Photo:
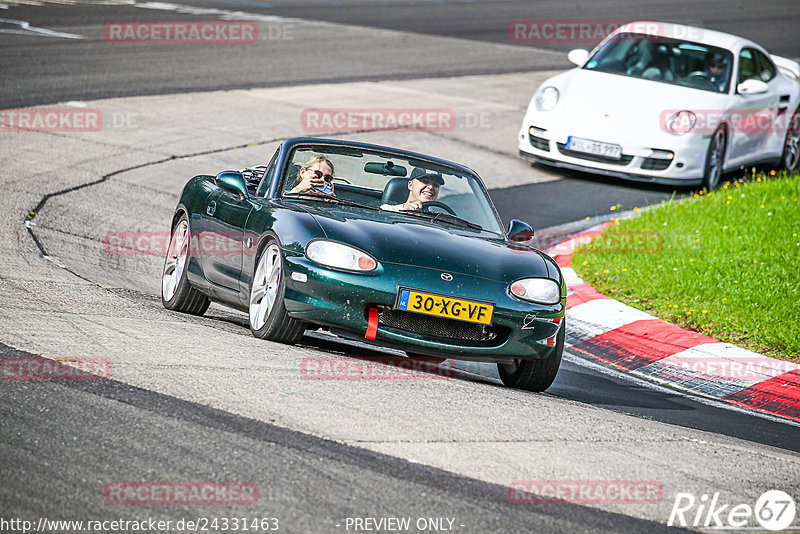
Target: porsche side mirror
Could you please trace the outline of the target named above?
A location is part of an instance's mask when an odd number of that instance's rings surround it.
[[[531,240],[534,236],[534,229],[528,224],[522,221],[513,218],[509,223],[507,232],[509,240],[513,242],[525,242]]]
[[[584,49],[573,49],[568,53],[567,57],[570,62],[580,67],[583,66],[588,59],[589,55],[588,51]]]
[[[737,85],[737,93],[747,95],[761,94],[766,93],[769,89],[766,83],[760,80],[754,79],[749,79]]]
[[[225,190],[242,195],[245,199],[249,198],[243,174],[237,171],[223,171],[218,174],[215,179],[216,185]]]

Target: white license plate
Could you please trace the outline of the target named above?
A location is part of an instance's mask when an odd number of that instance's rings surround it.
[[[611,158],[616,159],[620,159],[622,154],[622,150],[620,145],[606,143],[569,136],[565,147],[571,150]]]

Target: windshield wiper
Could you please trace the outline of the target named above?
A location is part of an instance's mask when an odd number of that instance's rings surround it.
[[[297,193],[285,193],[283,198],[292,198],[309,197],[319,199],[338,204],[375,210],[379,210],[380,208],[366,204],[361,203],[347,199],[334,196],[322,193],[310,192],[301,192]]]
[[[477,224],[447,213],[441,212],[428,212],[417,210],[399,210],[403,213],[422,217],[437,222],[442,222],[458,226],[466,227],[475,230],[484,231],[483,227]]]

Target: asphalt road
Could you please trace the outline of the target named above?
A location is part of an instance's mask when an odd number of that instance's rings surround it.
[[[104,354],[114,362],[113,379],[97,382],[1,382],[0,516],[82,519],[216,516],[279,517],[283,531],[343,532],[346,517],[453,517],[458,531],[657,532],[664,527],[675,492],[725,492],[731,500],[754,501],[765,489],[798,487],[798,427],[653,388],[569,356],[549,393],[536,396],[499,387],[484,367],[459,373],[454,380],[407,383],[312,382],[298,377],[298,361],[307,356],[370,356],[364,349],[310,335],[294,348],[253,340],[240,314],[215,306],[201,319],[164,312],[157,299],[160,256],[113,256],[103,251],[103,235],[113,230],[164,231],[184,179],[199,169],[216,169],[263,157],[278,138],[298,134],[297,112],[317,98],[332,102],[452,102],[489,110],[494,121],[486,131],[459,129],[447,136],[365,133],[367,139],[434,151],[475,166],[487,180],[503,219],[523,218],[540,228],[608,214],[610,205],[630,208],[669,198],[673,190],[538,169],[514,158],[513,133],[538,72],[566,65],[561,54],[506,42],[509,18],[572,18],[575,4],[491,2],[362,2],[197,2],[184,4],[294,19],[264,19],[261,27],[291,28],[292,38],[267,39],[249,47],[225,45],[182,48],[147,45],[112,45],[103,41],[103,25],[110,20],[168,20],[218,17],[160,9],[106,5],[10,6],[0,18],[26,20],[38,27],[85,36],[78,39],[0,33],[0,107],[117,97],[94,105],[138,120],[137,124],[92,134],[2,133],[0,182],[4,185],[0,239],[0,351],[4,355]],[[686,1],[625,8],[626,16],[694,22],[747,35],[785,55],[800,56],[792,32],[798,18],[796,2],[755,7],[744,3],[699,7]],[[117,480],[250,480],[259,485],[262,497],[254,507],[119,507],[103,503],[103,486]],[[666,498],[659,504],[624,506],[519,506],[508,502],[508,485],[513,479],[662,480]],[[624,8],[621,2],[583,7],[585,16],[604,16]],[[21,222],[36,205],[40,206],[32,229],[41,250]],[[272,86],[273,91],[218,91]],[[475,75],[456,85],[449,77]],[[241,149],[224,148],[254,142],[263,144]]]

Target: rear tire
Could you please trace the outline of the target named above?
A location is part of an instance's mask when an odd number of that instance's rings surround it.
[[[711,139],[706,156],[704,169],[703,186],[709,190],[715,189],[719,186],[724,166],[724,157],[726,145],[726,133],[725,128],[721,127],[716,130]]]
[[[800,165],[800,108],[793,114],[787,126],[787,131],[784,144],[784,148],[781,159],[781,169],[790,172],[797,170]]]
[[[275,240],[270,240],[257,258],[255,270],[251,284],[249,302],[249,320],[251,332],[255,337],[288,344],[296,344],[302,337],[306,328],[306,323],[288,316],[284,305],[285,285],[285,272],[282,253]]]
[[[203,315],[209,306],[210,300],[187,281],[187,273],[190,256],[190,244],[191,236],[189,228],[188,219],[184,213],[173,228],[162,274],[162,303],[166,309],[196,315]]]
[[[566,325],[562,320],[562,325],[557,335],[555,351],[548,358],[535,360],[516,360],[511,363],[498,363],[498,372],[503,383],[509,387],[536,392],[543,392],[551,386],[559,369],[563,354]]]

